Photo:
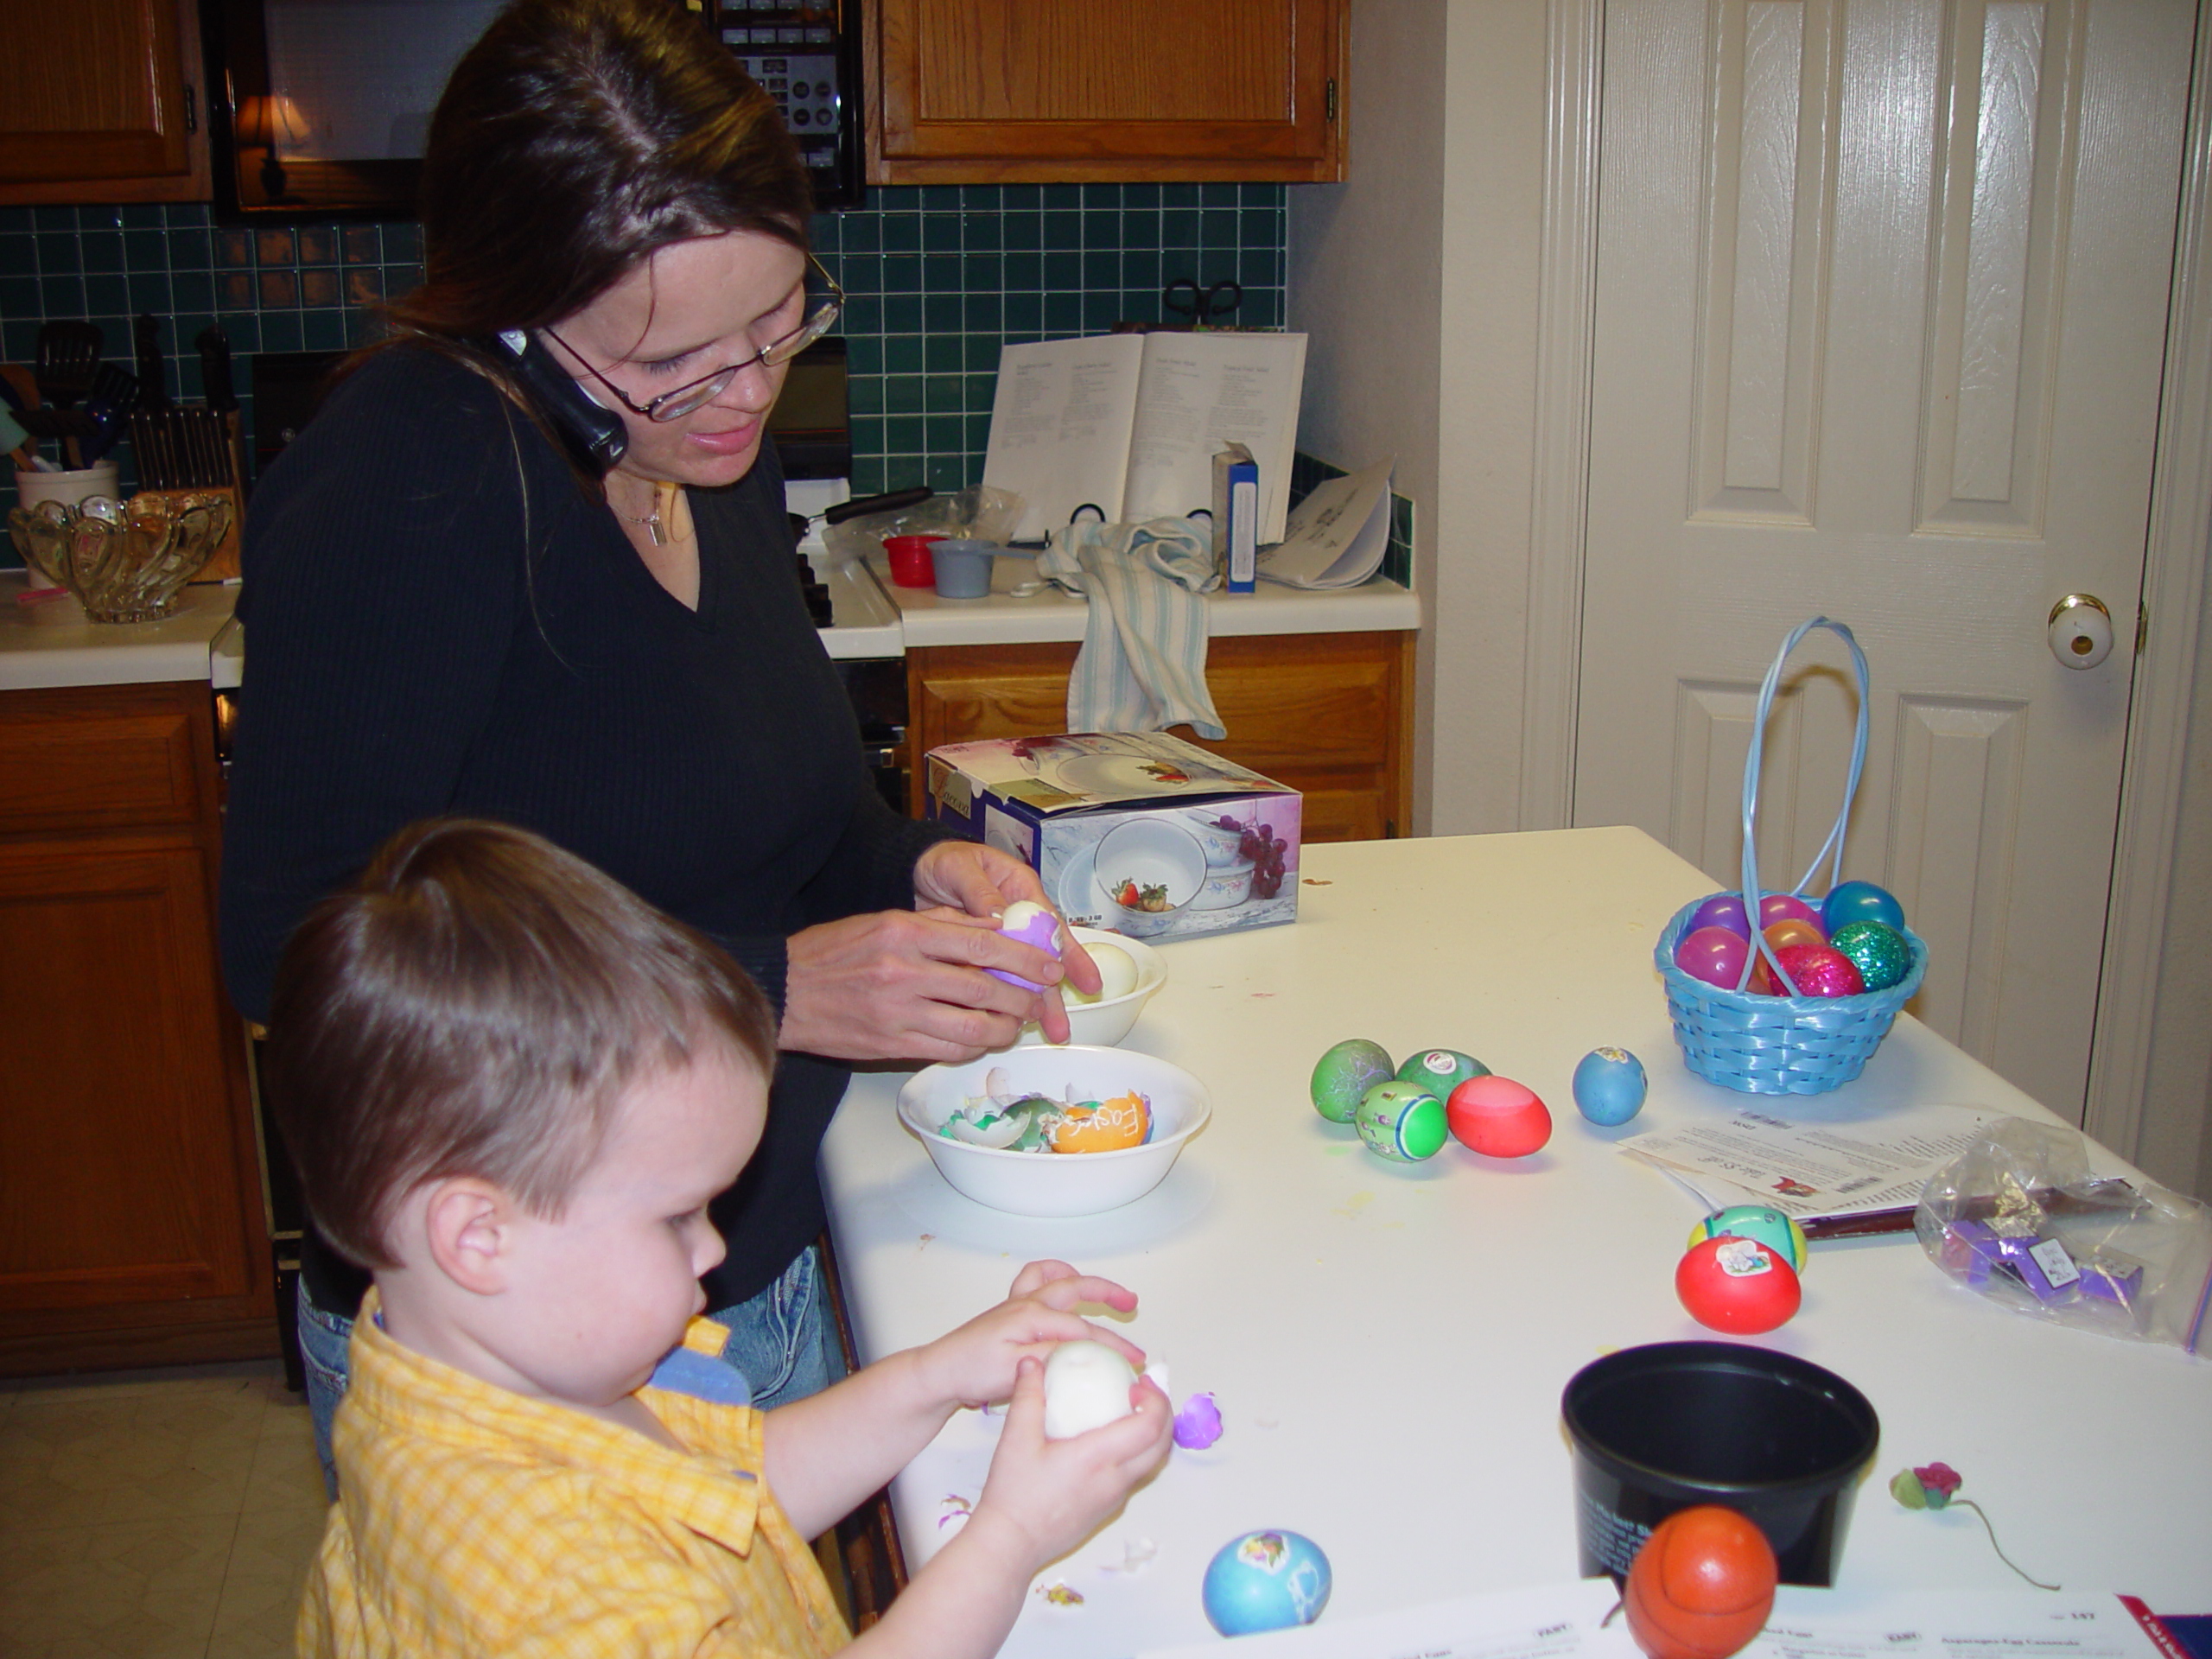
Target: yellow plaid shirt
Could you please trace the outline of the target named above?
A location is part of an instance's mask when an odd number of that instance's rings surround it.
[[[639,1395],[690,1452],[678,1452],[592,1416],[503,1391],[403,1347],[377,1325],[372,1290],[351,1339],[349,1389],[334,1428],[342,1488],[309,1580],[296,1634],[301,1656],[603,1659],[609,1656],[745,1656],[747,1659],[817,1659],[850,1641],[815,1559],[760,1479],[762,1413],[650,1388]],[[695,1319],[686,1345],[719,1353],[722,1328]]]

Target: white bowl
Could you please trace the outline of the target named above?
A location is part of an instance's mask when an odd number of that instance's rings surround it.
[[[1204,887],[1194,902],[1197,909],[1203,911],[1227,909],[1245,902],[1249,898],[1256,865],[1251,860],[1240,860],[1232,867],[1210,868]]]
[[[939,1173],[957,1192],[990,1208],[1026,1217],[1066,1217],[1096,1214],[1134,1202],[1163,1181],[1186,1141],[1206,1123],[1211,1109],[1205,1085],[1181,1067],[1140,1052],[1106,1046],[1021,1046],[958,1066],[932,1065],[915,1073],[899,1091],[898,1111],[901,1122],[919,1139]],[[1123,1150],[1081,1154],[1026,1153],[971,1145],[937,1133],[951,1112],[986,1092],[986,1076],[1002,1068],[1011,1089],[1061,1096],[1071,1084],[1081,1095],[1102,1098],[1135,1089],[1149,1098],[1153,1114],[1152,1136],[1145,1144]]]
[[[1128,819],[1109,830],[1098,843],[1094,862],[1097,887],[1110,897],[1121,931],[1142,938],[1166,931],[1200,891],[1206,879],[1206,853],[1192,830],[1161,817]],[[1167,906],[1166,909],[1150,910],[1129,906],[1113,897],[1127,881],[1164,887]]]
[[[1103,1046],[1117,1045],[1128,1034],[1147,1001],[1166,981],[1166,969],[1160,951],[1127,935],[1074,925],[1065,930],[1087,948],[1107,943],[1122,950],[1135,964],[1138,977],[1135,988],[1117,997],[1085,1004],[1067,997],[1065,1006],[1071,1026],[1070,1044]],[[1024,1026],[1019,1041],[1026,1046],[1044,1044],[1042,1030],[1033,1021]]]
[[[1198,807],[1186,810],[1182,815],[1184,822],[1202,845],[1209,868],[1218,871],[1246,861],[1242,849],[1242,837],[1251,823],[1251,809],[1246,808],[1246,821],[1225,830],[1218,821],[1222,817],[1233,816],[1224,807]]]

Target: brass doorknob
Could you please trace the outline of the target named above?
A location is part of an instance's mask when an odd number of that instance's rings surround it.
[[[2113,620],[2107,606],[2094,594],[2069,594],[2056,602],[2050,614],[2047,632],[2050,651],[2060,663],[2071,670],[2089,670],[2102,663],[2110,655],[2114,638]]]

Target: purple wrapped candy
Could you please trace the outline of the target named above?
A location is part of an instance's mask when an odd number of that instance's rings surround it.
[[[1188,1398],[1174,1417],[1173,1440],[1179,1447],[1194,1450],[1206,1449],[1220,1439],[1223,1433],[1223,1421],[1212,1393],[1199,1393]]]
[[[1001,919],[1000,932],[1043,950],[1057,958],[1061,952],[1058,941],[1059,918],[1047,907],[1024,900],[1009,905]],[[1006,970],[988,968],[985,971],[1008,984],[1033,992],[1041,992],[1046,987]]]

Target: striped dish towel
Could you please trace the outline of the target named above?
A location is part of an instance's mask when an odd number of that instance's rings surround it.
[[[1205,678],[1209,620],[1203,594],[1220,584],[1209,529],[1185,519],[1168,518],[1134,524],[1077,523],[1054,531],[1037,565],[1040,575],[1088,597],[1086,636],[1070,680],[1067,717],[1069,732],[1154,732],[1186,722],[1202,737],[1218,741],[1226,735]]]

